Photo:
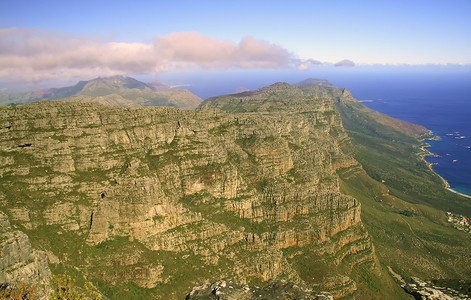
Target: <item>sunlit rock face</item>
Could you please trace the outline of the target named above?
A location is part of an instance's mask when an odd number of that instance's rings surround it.
[[[14,289],[19,287],[20,285],[33,286],[37,296],[42,297],[48,294],[50,290],[49,285],[51,274],[46,253],[32,248],[28,236],[24,233],[18,230],[11,228],[8,217],[2,212],[0,212],[0,233],[1,237],[0,250],[0,283],[2,283],[4,288]]]
[[[199,111],[185,111],[169,108],[121,108],[81,102],[42,102],[0,108],[0,206],[15,223],[34,233],[47,232],[51,237],[58,233],[66,236],[79,246],[60,250],[51,245],[49,250],[63,262],[79,265],[80,272],[113,285],[122,282],[132,282],[143,288],[159,288],[163,285],[179,284],[188,290],[199,284],[227,278],[240,282],[278,278],[314,285],[320,290],[332,290],[336,296],[348,295],[356,290],[356,283],[349,278],[349,270],[359,263],[374,266],[374,253],[369,237],[361,222],[361,205],[356,199],[340,192],[337,171],[341,169],[358,169],[362,167],[348,154],[350,143],[331,98],[321,90],[311,91],[281,83],[260,90],[210,99],[202,104]],[[174,280],[189,267],[198,270],[198,278]],[[118,245],[123,252],[108,254],[95,254],[108,245]],[[319,268],[319,275],[303,270],[305,264],[309,268]],[[332,272],[322,272],[323,267],[331,267]],[[174,263],[180,259],[185,262],[185,266]],[[47,235],[35,234],[47,241]]]

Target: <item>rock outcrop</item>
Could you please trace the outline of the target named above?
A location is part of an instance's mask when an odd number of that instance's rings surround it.
[[[470,291],[469,281],[462,280],[462,282],[456,279],[456,283],[452,284],[454,287],[458,282],[458,291],[450,287],[450,281],[443,280],[435,282],[430,281],[426,281],[416,277],[412,277],[411,282],[403,285],[403,289],[408,293],[412,295],[417,299],[430,300],[461,300],[470,299],[469,291]]]
[[[351,146],[331,98],[280,83],[261,90],[234,95],[230,98],[212,99],[207,102],[216,107],[235,107],[236,115],[208,108],[203,111],[184,111],[165,107],[155,108],[121,108],[81,102],[39,102],[0,109],[0,207],[10,216],[11,222],[31,232],[56,261],[74,267],[90,280],[96,280],[112,286],[133,284],[145,289],[152,289],[158,295],[187,292],[192,286],[221,279],[231,279],[242,284],[279,278],[315,286],[317,290],[327,290],[338,297],[354,293],[358,284],[348,276],[356,265],[374,267],[374,251],[369,237],[361,222],[361,206],[357,199],[341,193],[337,174],[338,170],[362,168],[348,153]],[[177,287],[170,292],[165,289],[169,286]],[[123,292],[132,289],[123,287]]]
[[[26,234],[18,230],[13,230],[10,225],[8,218],[3,212],[0,212],[0,232],[1,236],[0,253],[0,283],[11,288],[17,287],[21,284],[31,285],[38,289],[38,294],[40,297],[48,294],[49,290],[49,283],[51,275],[46,254],[44,251],[35,250],[31,246],[30,240]]]
[[[284,300],[292,299],[315,300],[333,300],[334,298],[331,294],[323,292],[314,292],[309,288],[301,284],[297,284],[281,280],[274,280],[269,282],[266,287],[262,287],[243,285],[228,281],[219,281],[212,284],[207,284],[193,288],[186,298],[188,300],[208,300],[212,299],[231,300],[250,300],[261,299]]]

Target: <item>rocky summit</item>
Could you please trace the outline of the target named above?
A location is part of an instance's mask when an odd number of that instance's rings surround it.
[[[287,295],[307,295],[296,299],[325,299],[359,295],[374,297],[399,293],[401,287],[391,285],[392,280],[379,264],[371,238],[362,221],[362,206],[358,198],[343,191],[339,173],[351,177],[367,175],[354,156],[353,143],[344,128],[338,105],[350,105],[355,102],[348,91],[328,86],[293,86],[283,82],[262,89],[209,99],[201,104],[198,111],[186,111],[169,107],[127,108],[80,101],[44,101],[0,108],[0,209],[8,216],[17,236],[28,235],[33,248],[48,254],[50,270],[55,274],[71,274],[79,282],[91,282],[102,294],[111,299],[162,298],[181,299],[190,293],[189,299],[203,299],[196,296],[229,289],[227,281],[222,288],[221,280],[232,281],[232,293],[247,294],[246,300],[286,290]],[[38,274],[48,274],[45,266]]]

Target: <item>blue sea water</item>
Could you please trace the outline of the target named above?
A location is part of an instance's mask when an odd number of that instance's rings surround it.
[[[243,87],[253,90],[280,81],[284,81],[292,84],[308,78],[316,78],[327,79],[338,87],[349,89],[354,97],[370,108],[402,120],[422,125],[440,137],[440,141],[428,141],[432,145],[428,149],[439,157],[427,157],[426,160],[434,164],[433,169],[449,183],[451,189],[467,195],[471,195],[471,68],[454,67],[432,68],[397,68],[393,67],[380,70],[356,67],[349,69],[320,69],[310,72],[273,72],[268,71],[213,73],[212,75],[198,76],[194,74],[182,74],[172,77],[162,78],[163,80],[189,83],[188,89],[204,99],[213,96],[232,93],[239,87]]]
[[[463,194],[471,195],[471,75],[455,74],[439,75],[420,77],[411,76],[391,77],[386,80],[371,79],[371,85],[364,87],[357,85],[352,86],[351,90],[354,97],[360,100],[372,100],[363,103],[368,107],[399,119],[422,125],[432,131],[434,135],[440,137],[440,141],[427,141],[431,146],[428,150],[438,156],[427,156],[426,160],[434,164],[433,169],[449,183],[451,189]]]

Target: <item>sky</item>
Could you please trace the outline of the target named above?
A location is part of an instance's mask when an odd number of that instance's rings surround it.
[[[381,65],[393,66],[414,65],[471,65],[471,0],[415,0],[375,1],[371,0],[293,1],[245,1],[179,1],[102,1],[2,0],[0,4],[0,82],[38,82],[71,78],[87,79],[118,74],[133,75],[156,75],[192,71],[213,71],[262,69],[267,70],[296,70],[300,72],[328,65],[346,68]]]

